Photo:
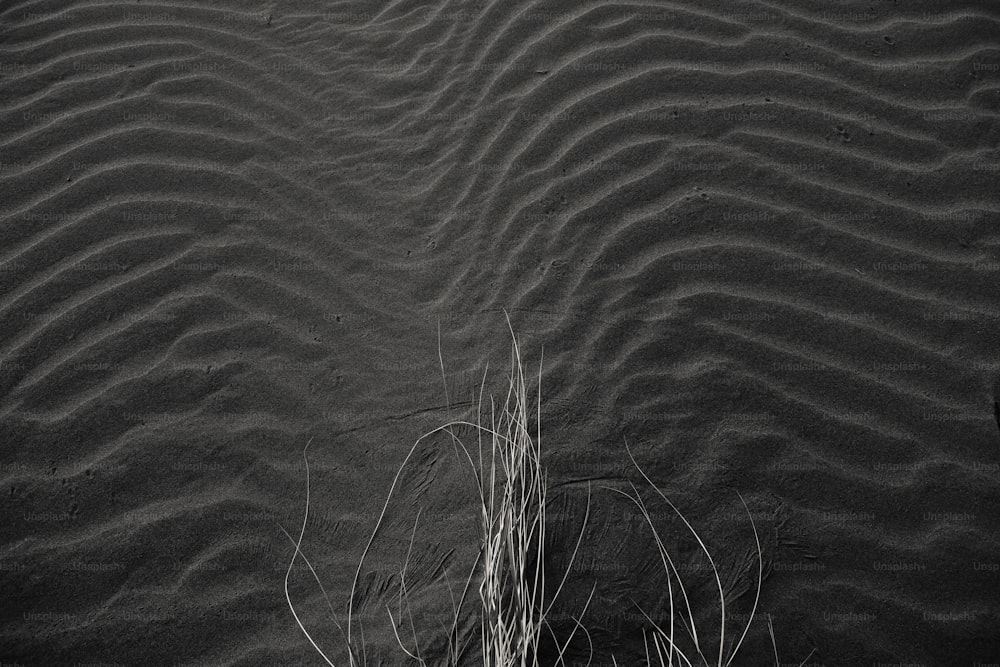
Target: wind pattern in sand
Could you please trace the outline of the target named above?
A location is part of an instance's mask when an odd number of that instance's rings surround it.
[[[353,565],[401,457],[413,439],[471,401],[487,359],[505,360],[507,309],[532,361],[544,346],[543,433],[554,482],[621,474],[626,437],[653,478],[692,503],[716,540],[747,531],[731,488],[738,488],[774,530],[762,608],[773,616],[782,655],[803,657],[814,647],[829,665],[869,664],[874,660],[945,664],[956,655],[995,657],[1000,585],[1000,436],[994,414],[1000,376],[999,233],[1000,10],[989,2],[592,2],[505,0],[488,2],[66,3],[9,1],[0,12],[0,441],[3,453],[0,658],[38,665],[62,661],[146,663],[159,651],[177,665],[313,664],[316,656],[286,611],[281,583],[291,546],[277,526],[296,527],[303,505],[302,445],[311,437],[314,503],[306,546],[335,599],[345,601]],[[442,503],[461,475],[443,463],[447,447],[417,461],[407,493]],[[460,544],[441,543],[440,533],[421,538],[413,591],[438,590]],[[310,578],[299,578],[305,613],[322,626],[326,606]],[[771,645],[761,622],[748,641],[745,665],[769,660]],[[390,595],[392,570],[367,577],[359,603]],[[582,499],[574,494],[559,513],[571,533]],[[400,518],[386,530],[405,547],[412,525]],[[637,628],[622,620],[606,641],[632,639]],[[437,328],[451,394],[442,391]],[[599,572],[600,546],[582,558]]]

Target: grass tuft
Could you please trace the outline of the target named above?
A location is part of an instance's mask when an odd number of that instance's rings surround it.
[[[330,667],[337,667],[316,642],[296,612],[288,590],[288,581],[296,559],[303,559],[322,591],[333,619],[347,646],[349,667],[363,667],[367,664],[361,624],[355,633],[354,601],[363,565],[382,526],[392,498],[409,461],[425,440],[444,433],[453,440],[456,454],[468,462],[473,472],[480,505],[481,540],[479,553],[458,601],[448,579],[453,614],[444,664],[456,667],[468,648],[468,641],[460,641],[460,617],[473,581],[478,575],[481,624],[482,662],[485,667],[540,667],[538,651],[546,632],[552,632],[546,618],[562,590],[582,541],[590,510],[590,492],[582,527],[570,561],[552,597],[546,600],[545,541],[546,477],[540,454],[540,406],[541,362],[539,366],[536,424],[534,435],[530,432],[528,384],[524,375],[519,345],[508,318],[512,338],[511,367],[506,396],[501,404],[490,395],[487,424],[483,424],[486,368],[477,403],[477,421],[455,420],[429,431],[415,441],[397,471],[371,535],[361,555],[354,575],[345,623],[341,623],[318,576],[301,549],[307,523],[310,499],[308,458],[303,450],[306,461],[306,508],[297,540],[287,534],[296,548],[285,576],[285,597],[301,631]],[[418,643],[406,585],[406,573],[417,523],[415,522],[407,557],[399,572],[400,589],[396,614],[386,607],[400,650],[423,667],[428,664]],[[558,650],[557,667],[564,665],[564,654],[579,630],[587,634],[581,620],[593,596],[593,589],[568,638],[561,640],[552,633]],[[456,430],[471,427],[477,434],[478,463]],[[439,355],[444,376],[443,358]]]
[[[441,627],[447,638],[446,654],[434,662],[449,667],[457,667],[470,648],[471,639],[461,632],[462,614],[474,582],[478,579],[481,652],[483,667],[541,667],[538,652],[548,631],[558,651],[553,667],[565,667],[566,650],[579,631],[592,640],[582,621],[596,590],[596,581],[568,638],[559,640],[546,619],[563,588],[577,556],[590,515],[591,489],[588,482],[587,508],[571,558],[553,595],[546,600],[545,564],[547,480],[541,457],[541,362],[539,368],[534,434],[530,430],[528,383],[524,374],[520,349],[508,316],[512,344],[507,392],[501,404],[491,395],[484,411],[486,368],[476,404],[476,421],[455,420],[429,431],[415,441],[397,470],[376,524],[358,562],[352,584],[345,623],[341,622],[319,577],[301,548],[309,515],[310,485],[307,451],[311,440],[303,450],[306,470],[306,506],[297,539],[283,530],[296,549],[284,577],[285,598],[299,628],[329,667],[337,667],[310,634],[295,609],[289,591],[289,579],[296,559],[302,558],[322,592],[333,621],[347,648],[347,667],[367,667],[368,660],[362,624],[355,625],[354,603],[363,565],[382,526],[404,469],[425,440],[441,434],[451,438],[456,456],[470,464],[480,507],[480,548],[458,599],[446,569],[444,575],[452,605],[451,628]],[[645,481],[682,521],[710,563],[719,605],[718,647],[709,646],[704,633],[699,634],[691,602],[677,567],[653,523],[651,513],[635,485],[629,482],[631,492],[602,486],[628,499],[640,512],[652,532],[667,580],[670,621],[659,625],[640,607],[650,627],[643,631],[647,667],[730,667],[743,644],[759,604],[764,568],[760,537],[745,500],[739,495],[753,527],[757,553],[757,585],[750,619],[733,645],[726,623],[726,594],[713,555],[694,527],[640,467],[626,441],[628,456]],[[407,573],[420,514],[418,510],[404,564],[400,568],[396,613],[387,603],[386,610],[400,651],[422,667],[429,665],[419,642],[409,599]],[[476,459],[456,431],[471,428],[477,434]],[[774,650],[775,665],[780,663],[770,617],[767,625]],[[442,378],[446,378],[438,331]]]

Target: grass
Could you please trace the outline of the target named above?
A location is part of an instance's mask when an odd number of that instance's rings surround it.
[[[562,590],[571,567],[567,567],[552,599],[545,602],[545,516],[547,483],[540,452],[540,399],[534,438],[529,430],[527,384],[523,372],[518,344],[515,337],[511,352],[511,372],[507,396],[499,411],[491,398],[489,428],[466,422],[453,422],[452,426],[473,426],[479,435],[477,482],[480,491],[483,546],[483,571],[480,589],[484,665],[538,667],[538,652],[547,623],[546,615]],[[484,464],[482,437],[488,435],[490,460],[488,479]],[[558,664],[562,663],[565,648],[582,625],[578,619],[572,635],[560,647]],[[571,561],[575,560],[584,532],[582,528]],[[468,455],[468,450],[456,436],[455,441]],[[481,416],[483,392],[481,388],[479,411]],[[589,516],[589,494],[588,513],[583,519],[584,529]]]
[[[589,643],[590,637],[581,620],[593,598],[596,582],[568,638],[557,638],[546,619],[563,588],[580,547],[590,513],[591,492],[588,484],[587,509],[570,561],[553,595],[546,600],[545,562],[547,481],[541,458],[540,363],[534,433],[529,429],[528,390],[517,339],[507,318],[512,337],[510,374],[506,396],[501,404],[489,397],[488,425],[483,425],[486,369],[478,397],[476,422],[456,420],[429,431],[414,442],[396,473],[378,519],[355,570],[345,623],[340,621],[321,580],[301,548],[309,515],[310,491],[307,445],[303,452],[306,466],[306,507],[297,539],[286,533],[296,548],[284,579],[285,598],[297,624],[315,650],[332,667],[337,665],[314,640],[296,611],[289,592],[289,579],[296,559],[302,558],[320,588],[334,623],[347,648],[347,667],[365,667],[369,664],[363,626],[355,621],[354,601],[363,566],[384,521],[392,497],[412,456],[426,439],[444,434],[451,438],[457,456],[470,464],[480,507],[480,549],[458,598],[446,577],[452,606],[451,627],[442,629],[447,633],[447,654],[435,663],[456,667],[469,649],[470,639],[461,637],[460,623],[474,579],[479,578],[478,589],[482,662],[485,667],[541,667],[538,652],[548,631],[558,651],[553,667],[565,667],[566,649],[580,631]],[[763,559],[759,535],[745,502],[757,545],[757,587],[750,619],[730,651],[726,623],[726,597],[716,563],[702,538],[679,510],[642,470],[625,442],[629,458],[644,479],[683,522],[710,563],[719,600],[720,617],[717,649],[709,647],[696,627],[692,605],[674,561],[654,525],[650,513],[636,486],[630,482],[631,493],[609,487],[603,487],[627,498],[635,505],[651,529],[667,579],[670,622],[659,626],[641,607],[650,627],[643,631],[647,667],[731,666],[747,635],[759,601],[763,576]],[[388,604],[386,610],[401,651],[422,667],[429,665],[418,639],[409,599],[407,571],[419,519],[418,511],[405,561],[400,568],[396,614]],[[470,427],[477,435],[476,459],[455,431]],[[767,619],[776,660],[779,664],[771,619]],[[682,650],[681,635],[686,635],[691,647]]]
[[[757,584],[752,609],[747,623],[731,650],[727,650],[727,643],[732,640],[727,636],[727,599],[718,567],[706,543],[685,516],[640,467],[626,441],[626,450],[633,465],[645,481],[670,508],[684,524],[709,562],[719,603],[719,626],[717,650],[711,650],[702,640],[705,634],[699,635],[690,599],[677,566],[655,526],[647,506],[635,485],[630,482],[631,494],[612,487],[601,487],[626,497],[636,506],[649,527],[654,539],[667,580],[669,607],[669,621],[666,627],[658,624],[643,609],[639,608],[651,626],[651,630],[643,633],[646,655],[646,664],[650,667],[691,667],[700,666],[729,667],[735,659],[748,633],[759,604],[763,578],[763,553],[757,528],[749,509],[742,495],[738,494],[750,520],[756,545],[757,565]],[[776,665],[781,665],[771,620],[768,616],[768,624]],[[679,644],[680,630],[678,623],[694,648],[684,651]],[[800,667],[812,656],[812,652],[800,663]]]
[[[545,542],[546,477],[541,460],[540,437],[540,399],[534,436],[529,429],[528,386],[521,361],[520,350],[512,328],[511,369],[506,397],[500,405],[490,396],[488,425],[483,424],[486,369],[479,395],[476,423],[458,419],[431,430],[415,441],[397,471],[376,524],[357,564],[345,623],[338,618],[317,573],[301,549],[309,514],[310,492],[307,447],[302,453],[306,461],[306,507],[297,540],[286,532],[296,549],[285,575],[284,586],[286,600],[301,631],[328,666],[337,666],[316,642],[297,613],[287,587],[296,558],[302,558],[322,592],[335,625],[348,649],[347,666],[362,667],[368,664],[361,624],[355,633],[354,602],[363,565],[384,522],[388,507],[408,463],[425,440],[444,433],[454,442],[456,454],[467,461],[473,472],[480,509],[480,550],[457,601],[450,584],[453,618],[448,634],[446,665],[457,665],[469,647],[459,636],[461,613],[473,581],[478,572],[483,664],[488,667],[540,667],[537,654],[546,632],[552,632],[546,618],[565,583],[581,542],[589,515],[589,492],[587,509],[573,555],[553,595],[546,601]],[[420,665],[428,665],[418,644],[407,591],[406,574],[410,551],[399,572],[400,590],[396,615],[388,605],[386,609],[401,650]],[[571,635],[561,640],[553,634],[559,656],[556,665],[562,665],[566,649],[578,631],[587,632],[578,618]],[[470,426],[477,434],[478,462],[455,431]],[[418,525],[415,521],[410,547]]]

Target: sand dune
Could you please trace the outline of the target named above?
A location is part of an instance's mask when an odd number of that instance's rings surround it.
[[[766,538],[768,569],[759,616],[737,665],[774,662],[763,614],[772,615],[782,660],[831,665],[987,663],[996,659],[1000,485],[995,406],[999,384],[997,139],[1000,108],[1000,13],[988,3],[664,2],[358,2],[200,5],[156,2],[65,5],[41,0],[9,4],[0,13],[0,215],[0,439],[3,443],[0,661],[24,664],[320,665],[285,606],[282,579],[293,548],[279,527],[296,528],[304,505],[303,445],[311,438],[313,508],[304,547],[339,609],[346,606],[354,566],[403,456],[416,437],[469,409],[486,366],[503,367],[509,342],[502,310],[509,312],[531,369],[544,357],[542,440],[554,495],[551,534],[556,546],[575,534],[583,509],[582,480],[628,477],[624,444],[722,552],[738,593],[753,579],[743,568],[750,530],[734,490],[742,492]],[[369,563],[357,601],[373,654],[403,664],[383,614],[420,505],[424,507],[412,563],[413,603],[428,620],[448,606],[447,584],[461,580],[475,555],[474,498],[448,440],[430,444],[410,470]],[[561,613],[569,614],[597,579],[602,585],[590,613],[598,664],[639,664],[643,623],[629,597],[652,609],[664,603],[651,540],[619,497],[596,495],[593,522]],[[320,592],[306,570],[295,570],[294,591],[324,646],[340,646]],[[732,620],[746,622],[745,596],[738,598]],[[440,630],[429,622],[419,630],[428,643]]]

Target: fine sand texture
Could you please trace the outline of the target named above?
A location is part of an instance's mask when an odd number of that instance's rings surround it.
[[[422,647],[428,666],[447,664],[453,605],[474,573],[455,632],[469,643],[461,665],[480,665],[480,510],[473,465],[446,431],[426,438],[399,470],[416,439],[452,420],[476,420],[480,396],[505,400],[514,330],[528,387],[527,409],[546,473],[545,595],[568,573],[537,658],[541,667],[555,665],[556,638],[568,639],[565,665],[647,667],[644,641],[674,600],[652,526],[683,576],[709,665],[716,663],[721,613],[712,572],[698,542],[657,490],[679,508],[713,555],[725,593],[726,647],[751,625],[732,667],[1000,664],[1000,6],[991,1],[689,0],[354,0],[251,2],[5,0],[0,18],[0,665],[201,667],[325,665],[289,608],[284,585],[312,639],[338,666],[351,664],[335,620],[354,612],[353,641],[371,665],[413,665],[399,645]],[[475,457],[478,432],[456,429]],[[386,509],[360,572],[357,563]]]

